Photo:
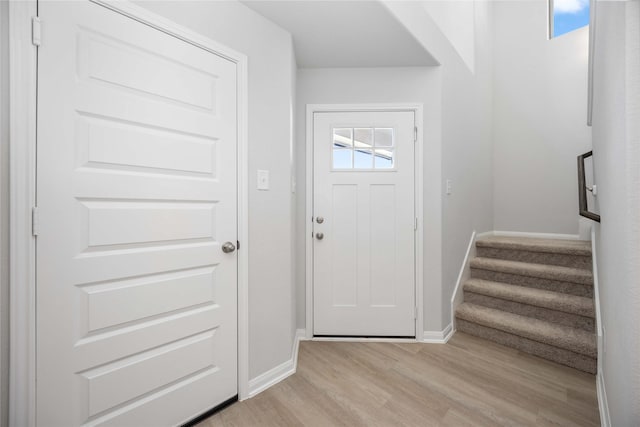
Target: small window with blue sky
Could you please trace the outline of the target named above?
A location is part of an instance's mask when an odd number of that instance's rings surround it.
[[[589,6],[589,0],[549,0],[552,12],[552,32],[551,37],[557,37],[577,29],[585,26],[589,24],[590,17]]]

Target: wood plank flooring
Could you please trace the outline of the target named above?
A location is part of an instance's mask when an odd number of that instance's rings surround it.
[[[198,427],[242,426],[600,426],[594,376],[462,333],[457,333],[447,344],[315,342],[301,342],[297,373],[255,397],[235,404],[202,422]]]

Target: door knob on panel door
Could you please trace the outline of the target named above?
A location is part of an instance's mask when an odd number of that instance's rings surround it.
[[[318,232],[316,233],[316,237],[318,240],[322,240],[324,238],[324,234],[322,232]]]
[[[236,246],[231,242],[225,242],[222,246],[222,251],[225,253],[231,253],[235,251],[236,250]]]
[[[324,222],[324,218],[319,216],[319,217],[316,218],[316,220],[318,224],[322,224]]]

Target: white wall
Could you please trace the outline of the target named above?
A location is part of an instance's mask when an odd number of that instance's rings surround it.
[[[293,286],[291,282],[292,261],[291,158],[291,114],[293,67],[292,39],[289,34],[238,2],[232,1],[143,1],[138,4],[212,39],[247,55],[249,70],[249,231],[250,238],[249,267],[249,377],[254,378],[291,358],[293,329]],[[268,170],[270,174],[270,191],[257,191],[255,185],[258,169]]]
[[[440,231],[439,220],[432,219],[440,216],[440,190],[439,181],[440,159],[439,119],[440,89],[440,70],[435,67],[410,67],[406,68],[351,68],[299,69],[297,79],[297,136],[296,140],[297,188],[297,268],[296,272],[298,328],[305,328],[305,242],[307,219],[305,210],[306,192],[306,104],[414,103],[424,103],[424,184],[425,198],[424,209],[427,220],[425,224],[425,271],[429,272],[425,279],[424,305],[425,309],[425,330],[441,330],[440,314],[440,282],[439,277],[440,263]]]
[[[8,278],[8,166],[8,145],[9,137],[8,114],[9,101],[8,68],[8,2],[0,0],[0,426],[8,426],[8,298],[9,294],[8,289],[9,285]]]
[[[441,168],[437,181],[440,191],[434,196],[441,199],[442,208],[440,215],[425,218],[427,223],[442,224],[438,239],[441,245],[441,251],[434,255],[441,266],[440,271],[432,271],[425,266],[425,275],[441,275],[437,313],[433,313],[439,320],[438,327],[428,330],[442,330],[451,322],[450,301],[472,231],[482,232],[493,230],[492,131],[492,119],[491,36],[491,2],[476,2],[472,15],[466,14],[460,25],[474,27],[474,70],[470,69],[448,37],[441,31],[440,27],[452,29],[439,20],[448,15],[442,11],[450,6],[454,12],[459,6],[444,2],[438,6],[439,14],[432,16],[427,12],[433,7],[425,7],[424,2],[403,2],[387,1],[386,6],[441,64],[440,70],[441,76],[440,112]],[[448,178],[452,183],[452,195],[444,194],[444,184]]]
[[[495,230],[512,231],[578,234],[578,208],[576,156],[591,149],[591,130],[586,125],[588,46],[588,31],[586,27],[551,40],[547,40],[547,0],[529,1],[500,1],[494,3],[493,51],[494,172]]]
[[[598,188],[597,201],[602,223],[596,227],[601,311],[604,330],[604,352],[602,361],[604,382],[612,426],[640,426],[640,153],[640,1],[622,2],[598,1],[594,70],[593,150],[594,154],[595,178]]]
[[[441,31],[447,38],[457,53],[465,63],[472,73],[475,67],[475,29],[475,8],[476,2],[472,0],[458,0],[456,1],[421,1],[422,5]]]

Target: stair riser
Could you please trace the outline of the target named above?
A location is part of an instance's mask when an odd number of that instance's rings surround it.
[[[465,333],[493,341],[506,346],[561,364],[592,374],[596,373],[597,364],[596,359],[580,354],[546,344],[541,343],[471,322],[460,319],[456,319],[456,329]]]
[[[595,332],[595,323],[593,318],[578,315],[517,302],[465,291],[464,294],[464,301],[467,302],[512,313],[575,328],[582,329],[589,332]]]
[[[540,289],[580,296],[591,298],[593,297],[593,286],[555,280],[539,278],[490,270],[479,269],[471,267],[471,277],[486,280],[507,283],[520,286],[525,286]]]
[[[568,254],[552,253],[535,252],[523,250],[508,249],[477,246],[477,256],[482,257],[515,261],[559,266],[592,270],[592,259],[588,256],[572,255]]]

